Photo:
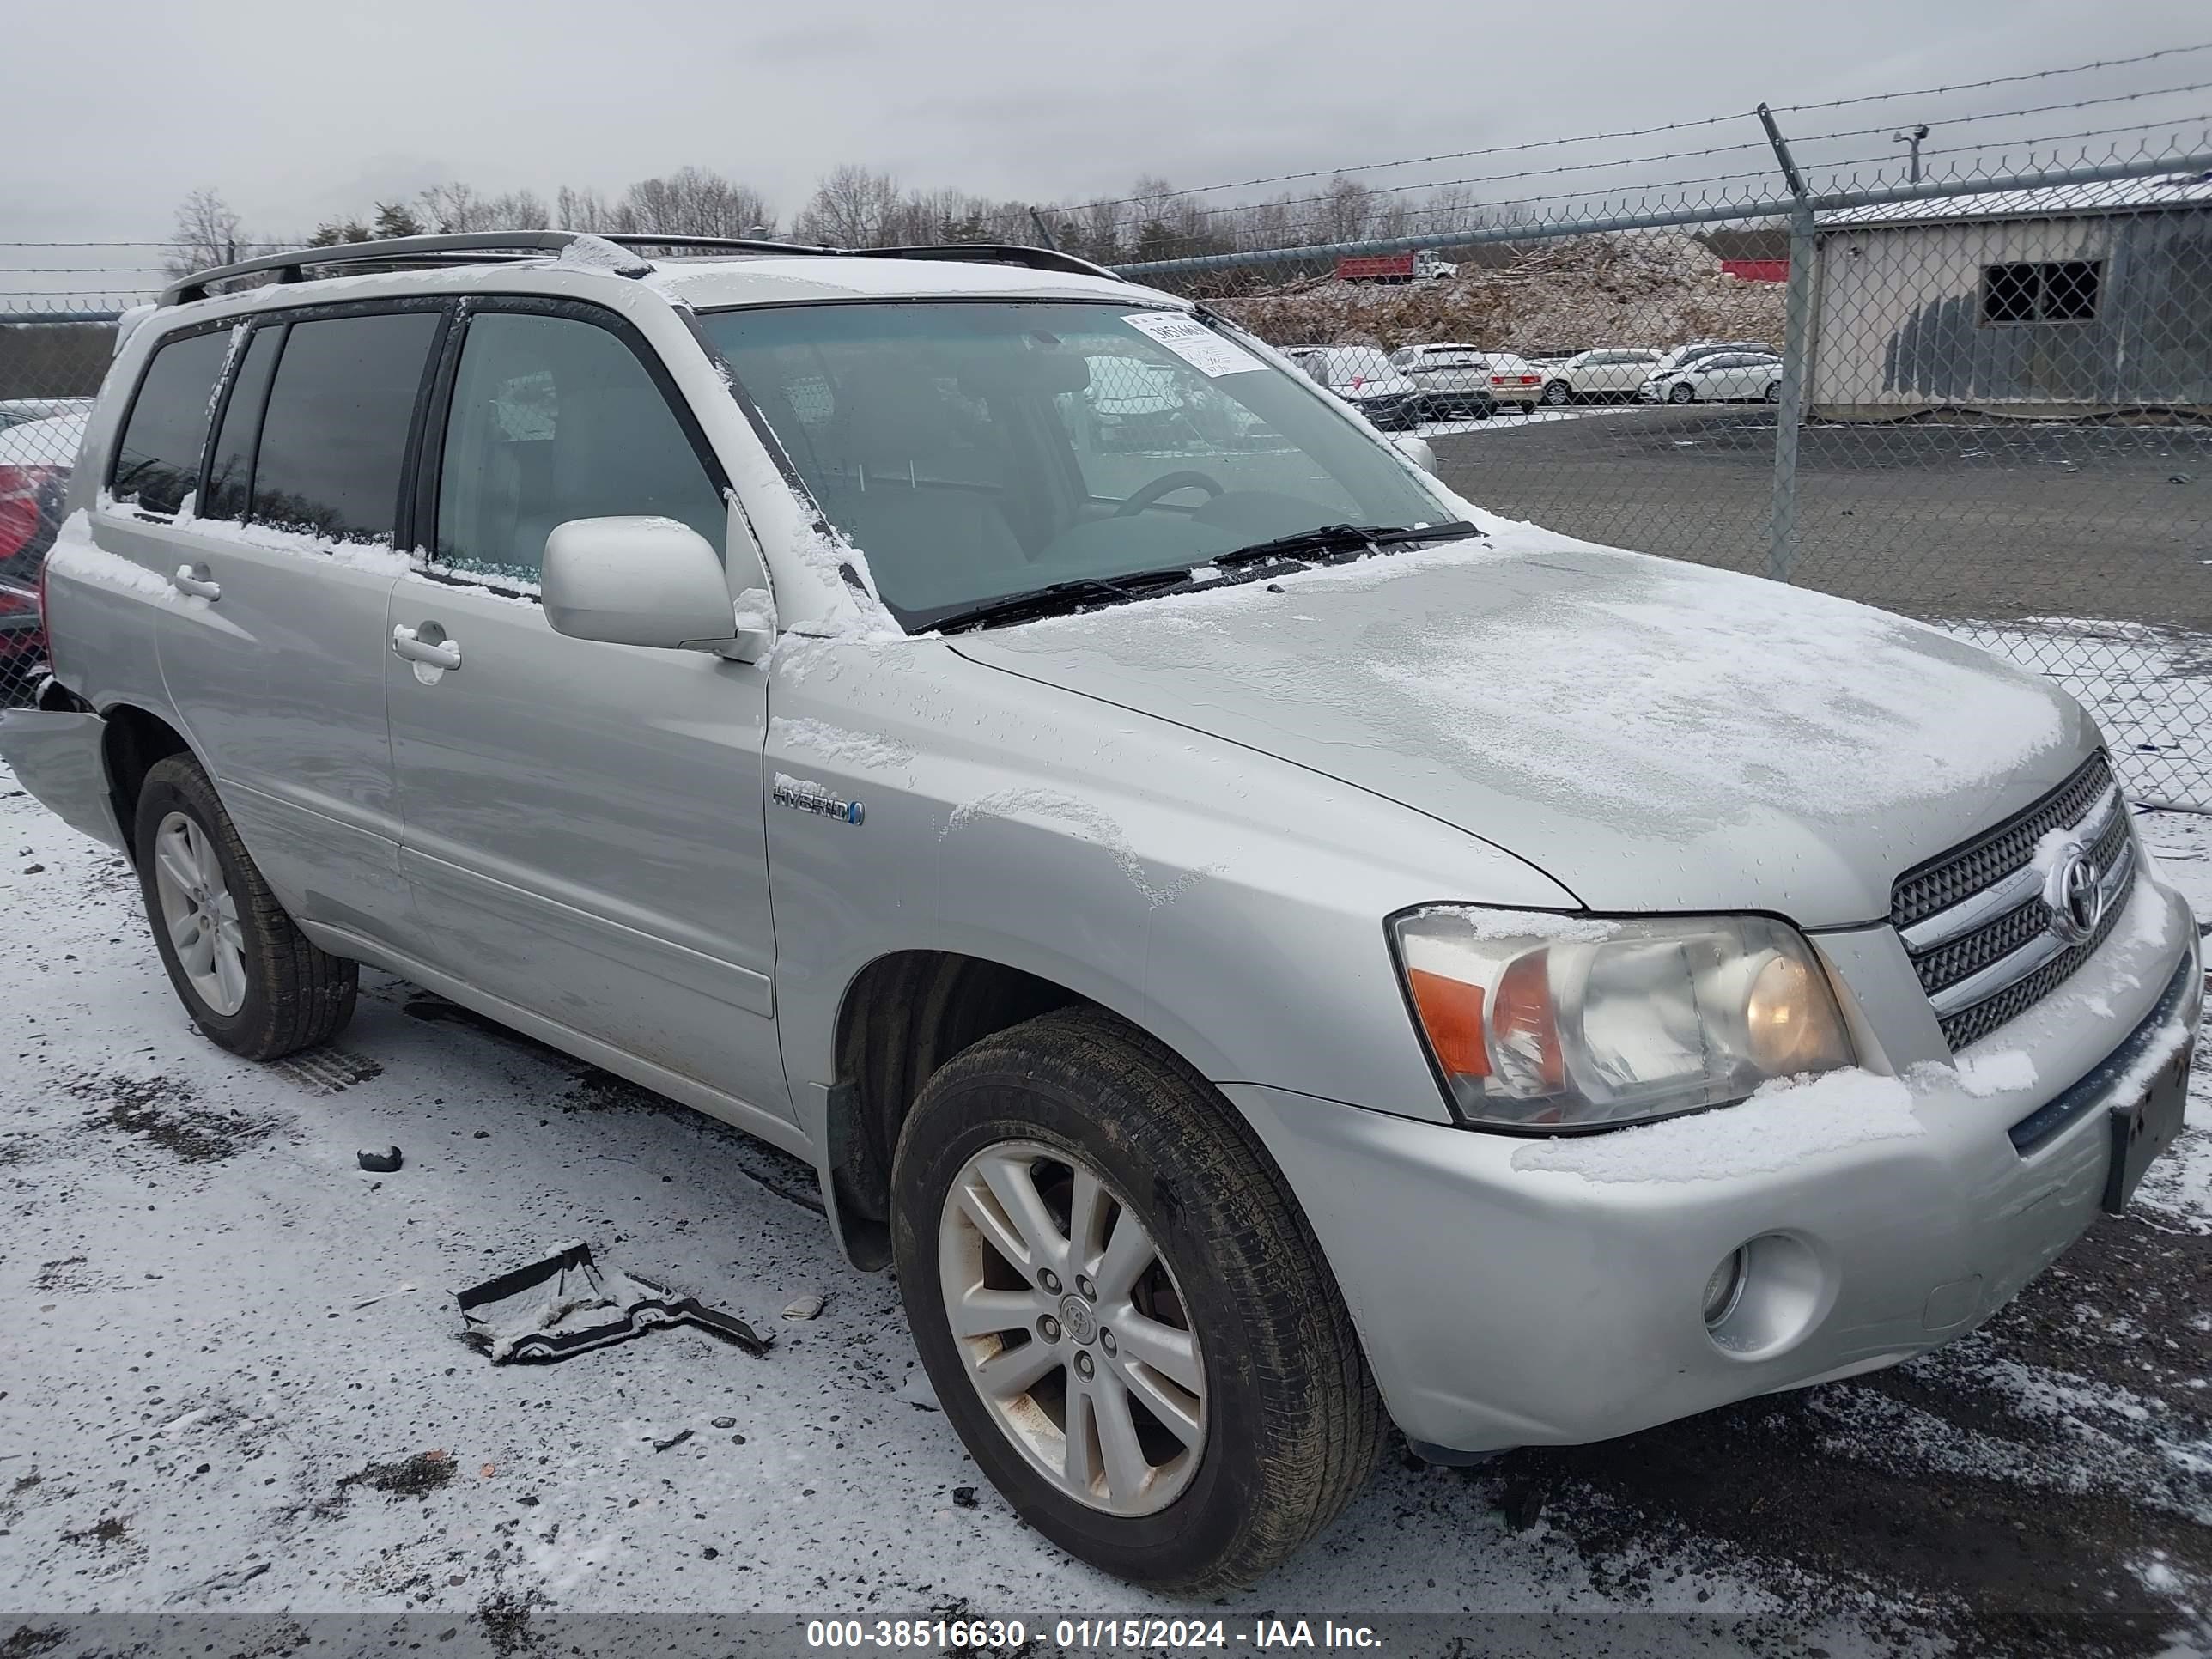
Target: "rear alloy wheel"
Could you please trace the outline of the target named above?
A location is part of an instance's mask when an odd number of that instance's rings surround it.
[[[1571,386],[1564,380],[1554,380],[1547,384],[1543,389],[1542,400],[1547,405],[1556,407],[1565,406],[1572,401],[1573,394]]]
[[[932,1075],[902,1127],[892,1176],[893,1243],[900,1288],[921,1355],[944,1412],[982,1470],[1029,1523],[1073,1555],[1127,1580],[1163,1587],[1250,1582],[1311,1540],[1358,1491],[1379,1456],[1385,1428],[1381,1403],[1325,1258],[1264,1151],[1233,1107],[1174,1054],[1102,1010],[1069,1008],[1045,1014],[978,1042]]]
[[[1678,383],[1670,388],[1668,396],[1668,402],[1676,404],[1686,404],[1694,401],[1695,394],[1693,390],[1687,383]]]
[[[146,774],[136,808],[134,843],[143,897],[158,951],[180,1000],[202,1032],[222,1048],[251,1059],[274,1059],[325,1041],[343,1027],[353,1013],[357,988],[357,964],[325,953],[305,938],[270,892],[203,769],[189,754],[159,760]]]
[[[1770,404],[1777,404],[1780,401],[1781,392],[1780,382],[1778,380],[1768,383],[1764,394],[1764,401]]]

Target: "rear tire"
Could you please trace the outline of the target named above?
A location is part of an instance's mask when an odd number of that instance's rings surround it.
[[[134,840],[142,890],[158,951],[179,997],[198,1028],[216,1044],[246,1058],[267,1060],[322,1042],[344,1027],[353,1013],[357,991],[358,964],[323,952],[307,939],[270,893],[203,769],[188,755],[173,755],[157,763],[147,774],[136,807]]]
[[[1169,1049],[1101,1010],[1063,1008],[981,1040],[933,1075],[902,1127],[893,1172],[893,1240],[900,1286],[916,1342],[941,1406],[979,1466],[1030,1524],[1071,1554],[1133,1583],[1164,1588],[1251,1582],[1299,1549],[1334,1519],[1375,1468],[1387,1428],[1382,1405],[1324,1255],[1255,1135],[1216,1091]],[[1115,1479],[1112,1414],[1125,1377],[1145,1455],[1136,1480]],[[1152,1266],[1124,1292],[1114,1268],[1132,1224]],[[1195,1388],[1165,1391],[1138,1352],[1172,1353]],[[987,1401],[978,1369],[1012,1358],[1020,1387]],[[1150,1407],[1146,1389],[1182,1414],[1180,1432]],[[992,1305],[974,1321],[964,1310],[978,1297]]]

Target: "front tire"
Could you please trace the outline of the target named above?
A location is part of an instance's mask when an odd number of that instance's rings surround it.
[[[1545,404],[1556,408],[1565,406],[1573,401],[1573,392],[1571,387],[1563,380],[1555,380],[1545,385],[1541,398]]]
[[[893,1245],[908,1316],[939,1401],[978,1464],[1028,1522],[1071,1554],[1133,1583],[1164,1588],[1251,1582],[1297,1551],[1335,1517],[1374,1468],[1386,1430],[1381,1403],[1324,1256],[1264,1151],[1232,1107],[1174,1054],[1103,1011],[1068,1008],[1043,1015],[979,1042],[931,1077],[902,1130],[893,1174]]]
[[[157,763],[146,775],[136,809],[134,842],[142,890],[158,951],[179,999],[199,1029],[219,1046],[247,1059],[270,1060],[325,1041],[350,1020],[357,992],[357,965],[320,951],[306,939],[270,893],[203,769],[188,755],[173,755]]]
[[[1695,393],[1692,387],[1686,384],[1678,383],[1669,390],[1668,397],[1669,403],[1679,405],[1689,404],[1695,400]]]

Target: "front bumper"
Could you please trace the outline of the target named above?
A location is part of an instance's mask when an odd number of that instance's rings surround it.
[[[2036,1079],[2017,1089],[1990,1086],[2022,1071],[2015,1060],[1978,1071],[1913,1065],[1909,1073],[1916,1133],[1832,1146],[1755,1174],[1685,1171],[1681,1152],[1705,1135],[1720,1170],[1735,1146],[1729,1109],[1608,1137],[1668,1134],[1667,1169],[1650,1178],[1516,1167],[1515,1154],[1540,1142],[1365,1111],[1281,1089],[1240,1084],[1228,1089],[1274,1154],[1322,1242],[1393,1416],[1411,1439],[1459,1452],[1608,1439],[1747,1397],[1841,1377],[1899,1362],[1970,1330],[1990,1316],[2095,1220],[2112,1152],[2105,1106],[2193,1042],[2202,1000],[2194,923],[2185,902],[2146,878],[2106,945],[2062,988],[1961,1058],[2024,1052]],[[1752,1268],[1779,1274],[1778,1338],[1731,1352],[1706,1331],[1701,1305],[1708,1276],[1742,1244],[1780,1239]],[[2124,1077],[2020,1147],[2011,1135],[2147,1028]],[[1869,1066],[1905,1073],[1912,1041],[1903,1040]],[[2157,1005],[2179,974],[2185,994],[2161,1024]],[[1880,959],[1869,951],[1832,953],[1834,965]],[[1881,994],[1855,998],[1860,1014],[1884,1010]]]

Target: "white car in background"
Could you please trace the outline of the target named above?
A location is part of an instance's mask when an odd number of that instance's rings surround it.
[[[1390,355],[1389,362],[1425,393],[1425,413],[1431,418],[1487,418],[1495,409],[1490,385],[1491,355],[1471,344],[1443,343],[1400,348]]]
[[[1652,349],[1602,348],[1583,351],[1546,368],[1541,401],[1553,408],[1577,402],[1619,401],[1634,400],[1645,380],[1654,373],[1662,361],[1662,353]]]
[[[1421,421],[1426,396],[1414,380],[1400,370],[1377,346],[1298,346],[1285,347],[1285,354],[1314,381],[1358,409],[1379,429],[1410,430]]]
[[[1769,352],[1724,351],[1700,357],[1681,368],[1656,375],[1644,382],[1637,395],[1641,402],[1684,404],[1698,402],[1778,402],[1783,367],[1782,358]]]

